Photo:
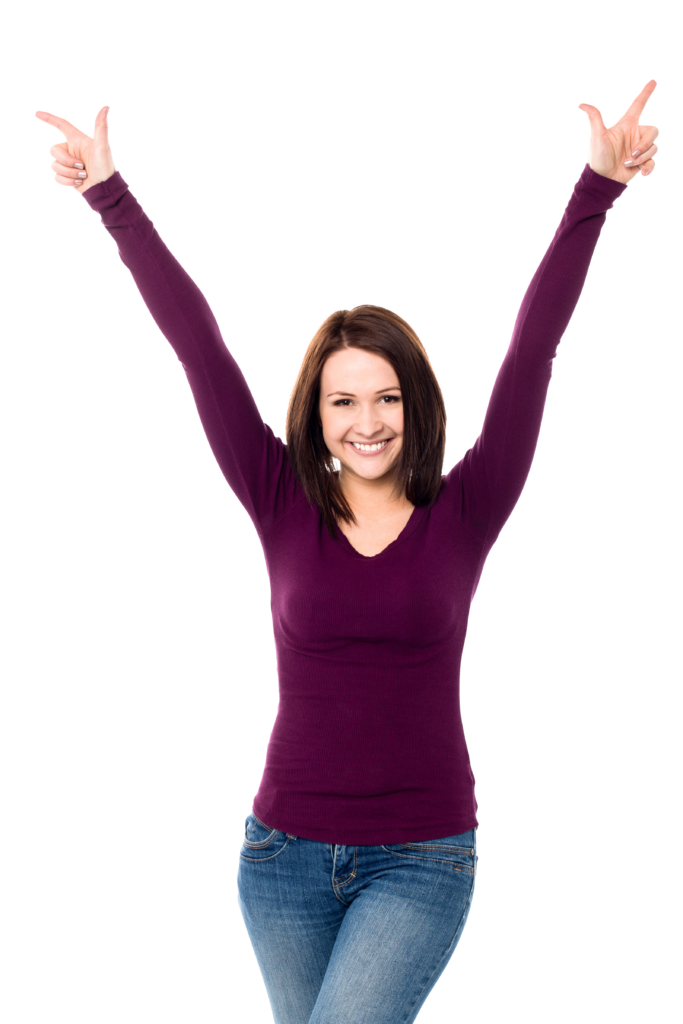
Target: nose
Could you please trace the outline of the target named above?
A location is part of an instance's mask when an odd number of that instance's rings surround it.
[[[386,429],[382,421],[377,419],[374,414],[369,412],[359,418],[354,425],[354,432],[357,437],[384,437]]]

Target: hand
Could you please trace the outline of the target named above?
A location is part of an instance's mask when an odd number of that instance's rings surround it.
[[[66,138],[66,143],[58,143],[51,147],[50,154],[56,158],[52,165],[57,183],[75,188],[82,193],[93,185],[110,177],[116,170],[109,146],[107,118],[109,107],[102,107],[95,120],[94,138],[90,138],[64,119],[42,111],[37,111],[35,116],[58,128]],[[86,178],[78,177],[81,170],[85,170]],[[78,168],[77,163],[81,163],[84,168]]]
[[[657,84],[655,80],[650,80],[619,121],[610,129],[605,128],[599,110],[588,104],[580,104],[579,108],[585,111],[590,119],[591,135],[589,165],[592,170],[613,180],[626,184],[640,171],[644,176],[654,171],[655,162],[652,158],[659,148],[653,143],[659,132],[655,126],[640,126],[638,122],[646,103]],[[640,156],[633,157],[634,150],[640,150]]]

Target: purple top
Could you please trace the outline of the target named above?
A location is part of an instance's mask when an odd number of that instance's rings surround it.
[[[262,419],[240,369],[225,344],[205,297],[171,253],[118,172],[82,193],[113,238],[147,306],[185,370],[207,438],[226,480],[251,517],[262,545],[270,581],[280,698],[260,787],[253,801],[253,813],[270,827],[305,838],[341,845],[379,845],[447,837],[477,827],[475,785],[460,714],[459,672],[470,607],[488,554],[520,496],[534,456],[556,350],[579,298],[606,213],[627,186],[596,173],[586,164],[575,186],[557,230],[524,296],[507,353],[497,376],[479,438],[443,479],[438,499],[431,507],[416,507],[398,538],[373,557],[358,553],[340,529],[332,540],[318,508],[309,504],[289,462],[287,447]]]

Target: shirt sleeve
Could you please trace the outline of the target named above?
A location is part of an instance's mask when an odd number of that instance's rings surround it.
[[[286,446],[263,421],[242,372],[224,342],[217,323],[203,294],[165,245],[151,221],[131,192],[120,172],[82,192],[89,205],[101,215],[101,221],[117,243],[120,258],[131,273],[149,311],[174,350],[186,374],[206,436],[225,478],[251,518],[260,536],[281,519],[304,494],[289,462]]]
[[[493,544],[518,501],[530,470],[539,434],[547,392],[558,345],[568,325],[581,293],[593,253],[608,210],[628,186],[594,172],[587,162],[578,180],[553,239],[528,287],[515,323],[512,339],[496,379],[479,436],[474,444],[444,478],[441,495],[461,521],[464,527],[489,546]]]

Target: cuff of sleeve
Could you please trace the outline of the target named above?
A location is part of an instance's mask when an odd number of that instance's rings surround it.
[[[587,160],[579,177],[579,185],[583,188],[588,188],[594,193],[601,195],[615,203],[617,199],[621,199],[625,192],[629,186],[624,184],[620,181],[616,181],[612,178],[607,178],[602,174],[591,170]]]
[[[115,171],[110,177],[98,182],[82,191],[81,195],[90,208],[95,213],[99,213],[102,208],[111,205],[112,200],[119,200],[130,186],[120,171]]]

